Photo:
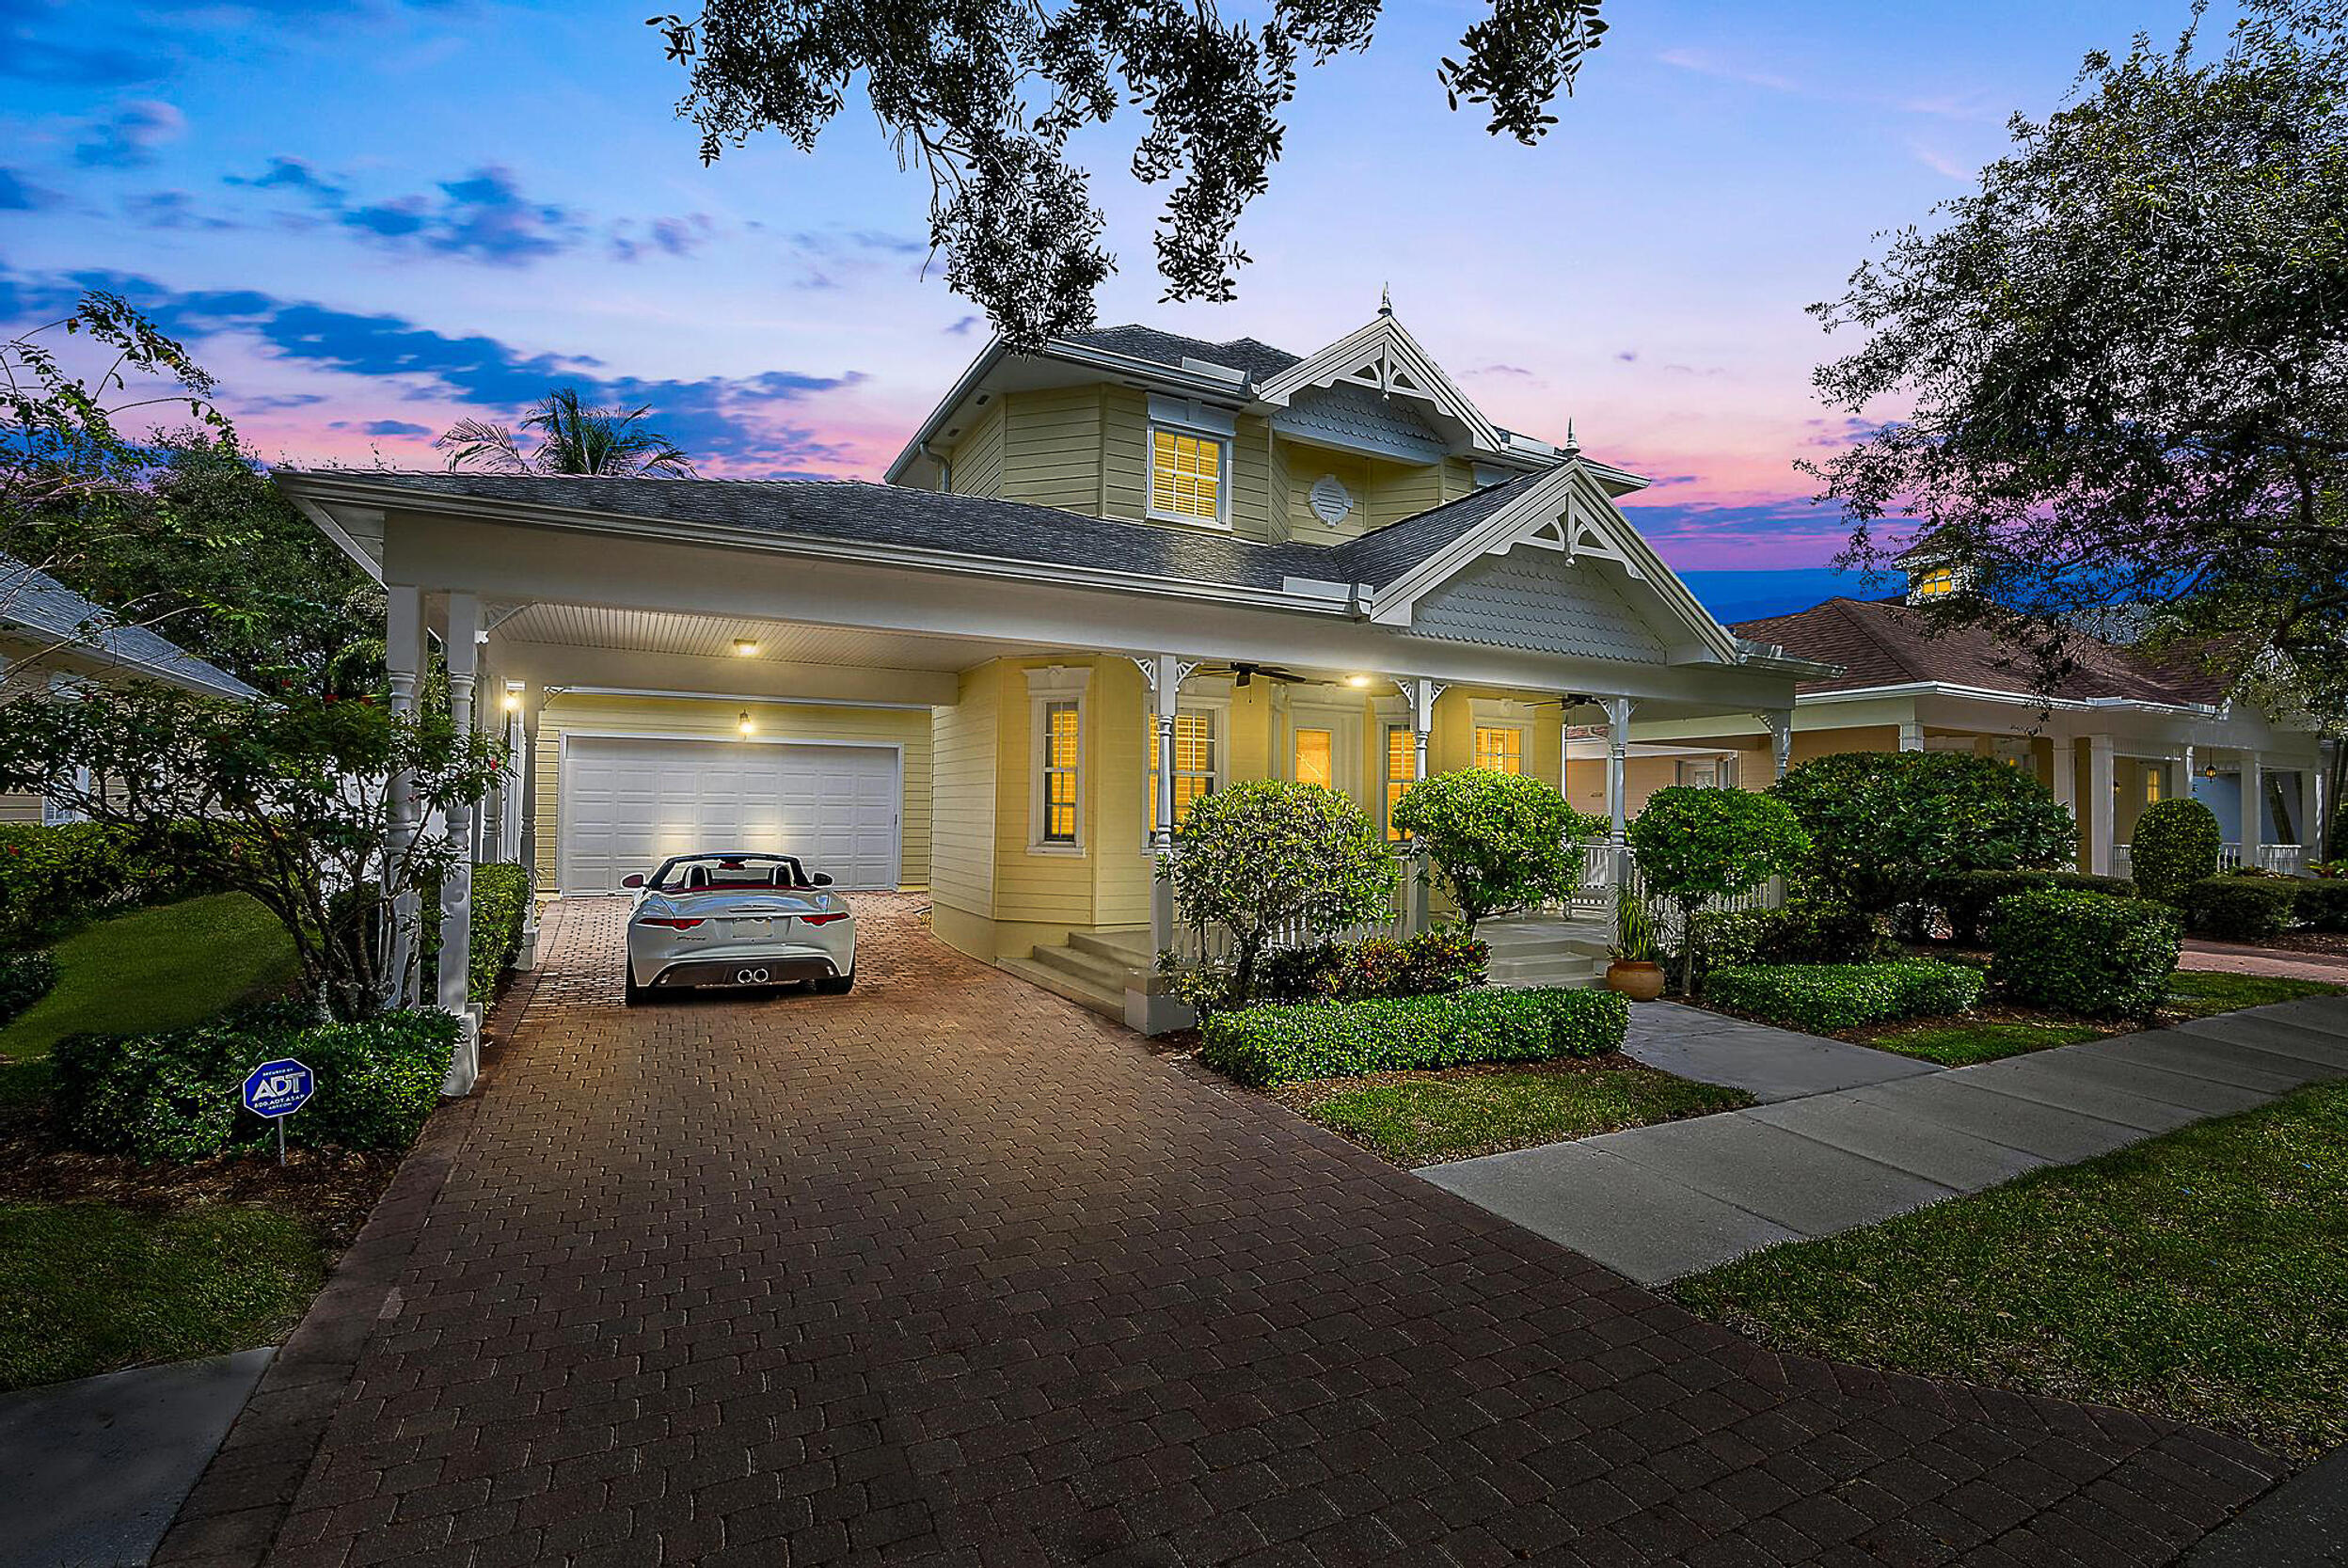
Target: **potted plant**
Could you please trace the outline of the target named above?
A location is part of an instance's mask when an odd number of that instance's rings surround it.
[[[1664,971],[1657,960],[1658,942],[1653,917],[1643,901],[1629,886],[1617,889],[1616,907],[1617,940],[1612,948],[1613,959],[1604,976],[1608,988],[1636,1002],[1653,1001],[1661,995],[1665,986]]]

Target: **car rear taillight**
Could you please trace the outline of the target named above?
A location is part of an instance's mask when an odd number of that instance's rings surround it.
[[[803,924],[814,926],[822,926],[849,918],[849,912],[842,911],[819,914],[803,914],[796,917]]]
[[[682,930],[693,928],[706,923],[705,918],[641,917],[637,923],[645,926]]]

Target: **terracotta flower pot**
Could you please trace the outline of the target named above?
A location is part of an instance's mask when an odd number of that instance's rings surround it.
[[[1660,966],[1655,962],[1617,960],[1610,964],[1605,976],[1606,986],[1635,1002],[1653,1002],[1661,995],[1665,988],[1665,975]]]

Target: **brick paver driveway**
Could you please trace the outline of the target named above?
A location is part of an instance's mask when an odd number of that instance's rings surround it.
[[[629,1011],[618,1004],[616,901],[558,905],[547,918],[547,968],[503,1045],[380,1313],[291,1500],[262,1535],[281,1563],[752,1562],[1496,1563],[2163,1563],[2272,1481],[2276,1463],[2235,1443],[2130,1416],[1776,1356],[1256,1101],[1187,1079],[1090,1015],[936,944],[907,900],[865,899],[860,983],[851,997],[695,998]]]

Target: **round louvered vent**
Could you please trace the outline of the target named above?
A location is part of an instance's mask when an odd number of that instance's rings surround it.
[[[1347,516],[1354,506],[1354,497],[1335,475],[1324,475],[1310,487],[1309,499],[1312,511],[1324,523],[1334,526]]]

